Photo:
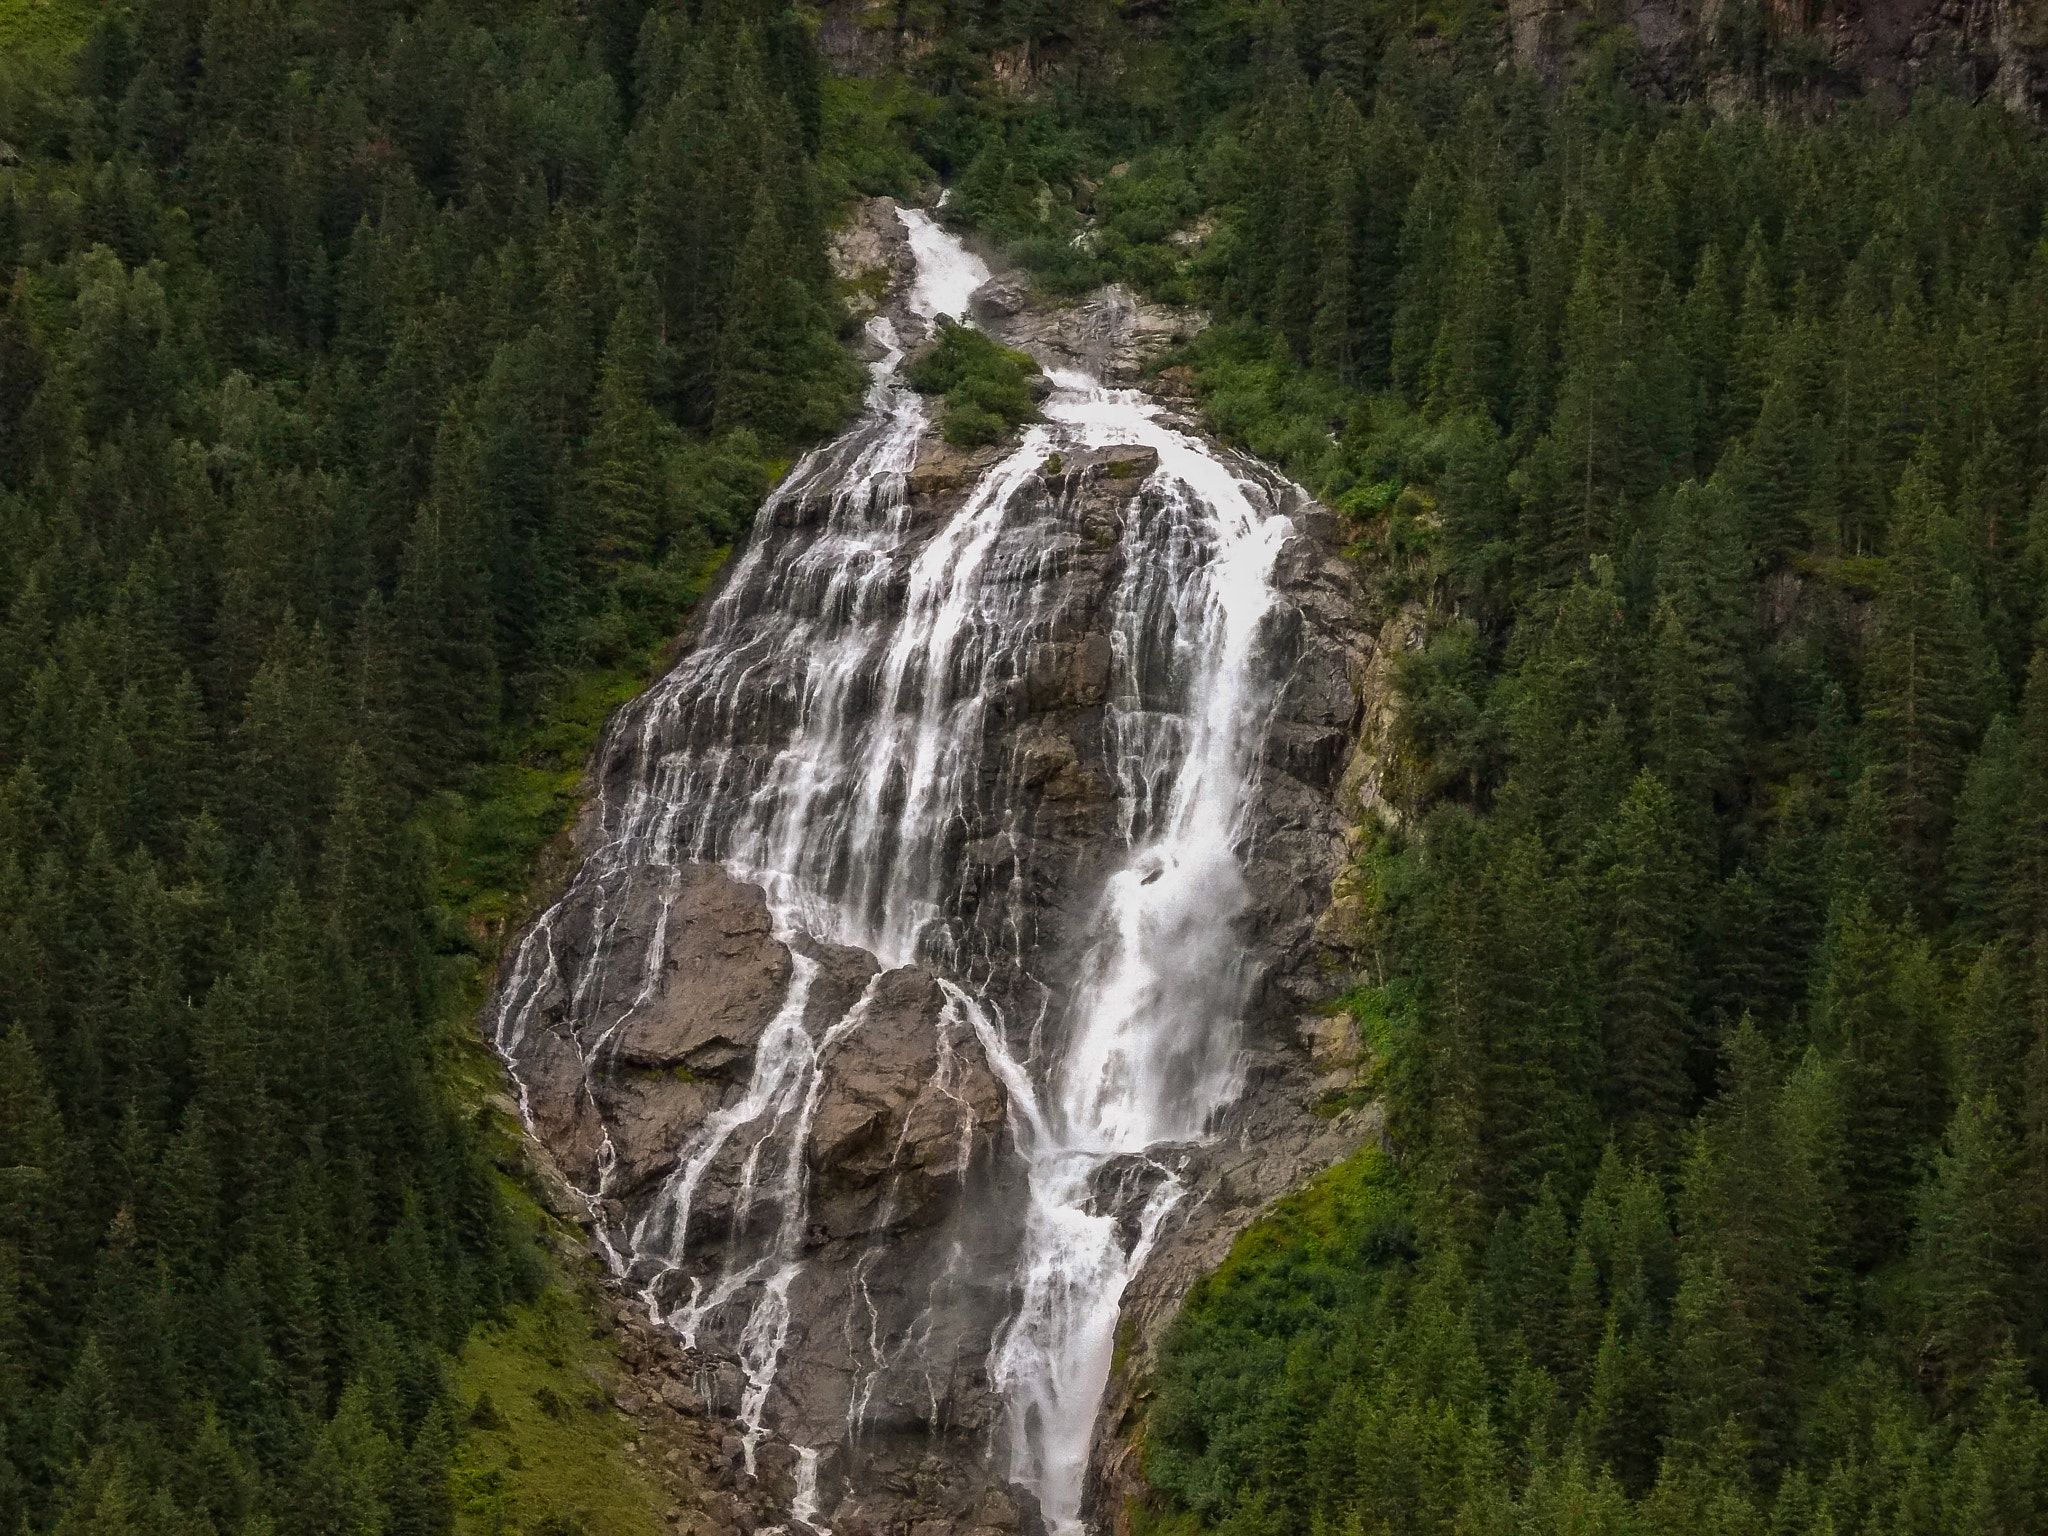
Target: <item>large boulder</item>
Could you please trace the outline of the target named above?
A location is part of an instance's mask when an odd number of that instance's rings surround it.
[[[689,864],[677,869],[668,888],[662,891],[664,942],[656,974],[643,978],[618,1029],[616,1060],[630,1068],[682,1069],[698,1078],[742,1074],[755,1046],[779,1008],[791,975],[790,951],[774,938],[765,896],[760,887],[738,883],[713,864]]]
[[[927,971],[905,967],[882,975],[868,994],[858,1024],[845,1035],[827,1062],[827,1080],[812,1123],[808,1154],[814,1179],[813,1217],[834,1238],[874,1225],[885,1180],[890,1186],[891,1221],[914,1223],[931,1219],[945,1206],[943,1185],[958,1182],[1002,1128],[1005,1100],[969,1021]],[[915,1174],[906,1188],[900,1174]]]

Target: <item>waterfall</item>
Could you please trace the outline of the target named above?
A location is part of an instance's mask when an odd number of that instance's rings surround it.
[[[1215,1112],[1237,1095],[1238,1019],[1245,997],[1229,934],[1247,899],[1238,860],[1270,700],[1261,700],[1256,662],[1261,628],[1275,604],[1274,563],[1293,526],[1272,510],[1266,495],[1198,441],[1160,425],[1142,396],[1063,374],[1045,414],[1085,444],[1139,443],[1159,451],[1163,501],[1145,553],[1122,587],[1114,626],[1123,685],[1110,708],[1128,852],[1101,899],[1100,939],[1083,960],[1065,1050],[1048,1082],[1012,1087],[1024,1102],[1037,1101],[1018,1142],[1031,1167],[1020,1311],[995,1351],[994,1369],[1010,1403],[1013,1477],[1033,1488],[1055,1533],[1075,1531],[1095,1410],[1110,1368],[1119,1298],[1181,1189],[1169,1173],[1142,1206],[1138,1241],[1127,1246],[1116,1215],[1096,1212],[1098,1174],[1115,1159],[1202,1136]],[[1144,653],[1163,640],[1167,653],[1149,661],[1184,683],[1188,712],[1162,719],[1146,706]]]
[[[1011,1297],[1007,1318],[985,1335],[987,1375],[1003,1401],[1009,1477],[1034,1491],[1055,1536],[1076,1533],[1093,1420],[1110,1368],[1119,1299],[1183,1191],[1171,1149],[1201,1139],[1240,1090],[1246,986],[1233,931],[1249,900],[1241,865],[1273,697],[1264,663],[1280,546],[1294,534],[1273,478],[1177,429],[1140,393],[1057,372],[1040,421],[985,467],[939,526],[918,525],[907,488],[930,417],[898,372],[911,338],[881,318],[868,331],[877,356],[861,420],[799,463],[770,499],[682,662],[616,725],[606,747],[604,834],[569,896],[527,935],[499,992],[492,1037],[520,1084],[543,1011],[573,1040],[586,1101],[657,984],[680,869],[708,862],[761,889],[790,965],[779,1008],[753,1048],[748,1077],[688,1130],[658,1188],[621,1219],[613,1201],[617,1154],[606,1124],[585,1190],[609,1261],[659,1322],[690,1344],[716,1333],[739,1363],[747,1465],[765,1431],[806,1276],[812,1125],[836,1058],[867,1028],[883,973],[917,964],[939,981],[934,1093],[952,1095],[958,1042],[972,1042],[1003,1087],[1025,1209],[1011,1212],[1014,1272],[982,1277]],[[1110,659],[1098,716],[1116,844],[1093,853],[1093,906],[1053,982],[1024,923],[967,880],[1016,862],[1024,834],[1011,768],[990,760],[984,744],[1026,690],[1036,649],[1066,642],[1059,583],[1083,543],[1047,488],[1050,456],[1150,449],[1158,466],[1128,500],[1105,614]],[[882,1372],[928,1345],[930,1316],[893,1324],[871,1283],[887,1243],[877,1236],[853,1263],[844,1333],[853,1368],[842,1420],[855,1446]],[[961,319],[988,269],[922,212],[902,211],[917,272],[897,321],[929,328],[940,315]],[[826,1002],[819,945],[865,950],[882,968],[850,1004]],[[796,1522],[821,1531],[820,1452],[800,1448]],[[652,880],[661,893],[642,957],[627,955],[629,894]],[[718,1177],[730,1188],[713,1267],[706,1269],[704,1191]],[[928,1294],[940,1298],[976,1257],[954,1242]],[[958,1157],[932,1176],[967,1178],[974,1125],[963,1105]],[[577,900],[592,915],[580,949],[559,914]]]

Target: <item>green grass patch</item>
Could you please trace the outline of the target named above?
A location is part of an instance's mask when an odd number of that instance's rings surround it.
[[[457,1532],[464,1536],[569,1536],[657,1536],[667,1496],[628,1456],[634,1427],[611,1403],[618,1370],[610,1355],[592,1338],[588,1305],[560,1286],[473,1334],[455,1369],[456,1387],[468,1421],[450,1473]]]
[[[1393,1168],[1379,1147],[1372,1144],[1320,1175],[1308,1185],[1279,1201],[1268,1215],[1245,1230],[1217,1270],[1197,1283],[1189,1295],[1188,1310],[1199,1312],[1227,1311],[1237,1293],[1253,1288],[1277,1268],[1305,1262],[1343,1261],[1374,1233],[1400,1220],[1404,1209]]]
[[[1404,1194],[1389,1159],[1371,1145],[1285,1198],[1241,1235],[1217,1270],[1196,1283],[1165,1342],[1143,1433],[1146,1479],[1167,1501],[1148,1528],[1156,1532],[1190,1532],[1235,1506],[1244,1488],[1261,1480],[1267,1449],[1308,1404],[1324,1399],[1342,1378],[1355,1320],[1383,1287],[1398,1285],[1414,1250]]]
[[[0,0],[0,63],[48,67],[65,59],[83,42],[104,8],[99,0]]]

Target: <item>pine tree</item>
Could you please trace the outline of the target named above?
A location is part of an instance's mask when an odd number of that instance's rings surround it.
[[[2017,720],[2018,741],[2014,749],[2020,764],[2022,791],[2017,802],[2000,913],[2007,932],[2020,941],[2048,947],[2048,648],[2040,648],[2031,664]]]
[[[1949,898],[1959,931],[1980,942],[1988,941],[2000,931],[2014,859],[2024,837],[2023,820],[2029,785],[2019,732],[2007,716],[1994,717],[1967,769],[1955,804],[1954,827],[1948,854]]]
[[[1429,374],[1430,397],[1439,410],[1454,413],[1477,413],[1497,422],[1505,419],[1512,388],[1512,337],[1510,316],[1501,299],[1514,288],[1514,261],[1507,235],[1490,206],[1486,188],[1476,185],[1453,233],[1450,254],[1455,275],[1436,341]]]
[[[751,227],[734,268],[733,291],[752,295],[750,302],[733,307],[720,342],[715,425],[721,433],[750,428],[769,441],[788,441],[829,430],[851,397],[851,368],[839,353],[821,307],[792,268],[781,213],[765,188],[757,198]],[[841,366],[834,370],[828,360],[837,357]]]
[[[1683,304],[1683,338],[1696,378],[1694,461],[1704,472],[1718,461],[1728,428],[1724,416],[1734,344],[1733,324],[1727,301],[1723,263],[1718,245],[1708,243]]]
[[[1892,539],[1885,582],[1883,632],[1871,664],[1870,699],[1865,712],[1874,757],[1883,764],[1906,865],[1915,876],[1926,877],[1938,869],[1951,801],[1960,785],[1967,757],[1999,701],[1996,663],[1983,630],[1975,595],[1962,575],[1953,573],[1945,557],[1954,531],[1925,467],[1918,462],[1908,468],[1895,497]]]
[[[1745,431],[1755,421],[1771,381],[1771,365],[1777,342],[1778,322],[1775,310],[1775,298],[1761,230],[1752,227],[1739,264],[1743,274],[1743,291],[1737,314],[1737,328],[1728,369],[1723,418],[1729,431]]]
[[[1930,1346],[1944,1366],[1950,1391],[1965,1391],[1984,1376],[2011,1344],[2022,1304],[2014,1262],[2020,1251],[2019,1148],[1994,1093],[1960,1104],[1929,1176],[1917,1193],[1914,1268]]]
[[[269,655],[251,683],[236,733],[236,825],[249,852],[270,846],[287,875],[301,876],[312,856],[319,824],[332,797],[331,786],[339,723],[336,681],[326,639],[317,629],[309,633],[288,619],[272,642]]]
[[[1695,1141],[1683,1172],[1681,1278],[1672,1321],[1671,1431],[1680,1459],[1708,1462],[1731,1451],[1764,1471],[1784,1465],[1796,1388],[1807,1365],[1816,1322],[1807,1299],[1821,1289],[1832,1223],[1827,1192],[1837,1172],[1832,1123],[1837,1091],[1825,1067],[1809,1061],[1781,1085],[1770,1048],[1746,1020],[1728,1042],[1726,1085]]]
[[[1905,1207],[1919,1155],[1937,1133],[1946,1111],[1940,1066],[1946,1025],[1926,943],[1877,919],[1865,902],[1855,901],[1837,913],[1825,943],[1812,1024],[1816,1044],[1835,1054],[1842,1085],[1850,1258],[1864,1268],[1876,1263],[1904,1230]]]
[[[1671,1163],[1691,1096],[1687,1072],[1691,1030],[1685,1003],[1689,991],[1686,913],[1692,874],[1670,795],[1661,781],[1645,771],[1633,784],[1605,839],[1610,861],[1602,872],[1605,927],[1601,956],[1604,1069],[1608,1119],[1617,1131],[1622,1149],[1655,1168]]]
[[[1364,123],[1349,97],[1339,91],[1324,114],[1324,160],[1328,182],[1324,225],[1319,236],[1316,305],[1311,335],[1311,354],[1314,364],[1348,385],[1360,381],[1366,345],[1359,293],[1373,277],[1365,268],[1364,228],[1370,213],[1365,182],[1358,161],[1363,151]]]
[[[636,310],[621,308],[608,341],[597,404],[597,426],[583,458],[582,487],[590,526],[585,549],[600,567],[652,556],[658,536],[670,528],[671,431],[647,401],[650,342]]]

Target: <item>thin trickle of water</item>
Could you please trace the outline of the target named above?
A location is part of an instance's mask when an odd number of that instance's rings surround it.
[[[960,1105],[958,1155],[919,1176],[965,1178],[973,1161],[975,1116],[956,1088],[970,1037],[1002,1086],[1026,1197],[1014,1275],[971,1275],[987,1259],[956,1244],[928,1283],[921,1314],[889,1326],[869,1280],[886,1255],[895,1191],[849,1280],[845,1432],[852,1469],[879,1381],[906,1364],[921,1371],[935,1425],[946,1365],[923,1357],[962,1280],[1008,1281],[1016,1308],[988,1344],[987,1370],[1006,1403],[1009,1476],[1036,1493],[1054,1536],[1074,1536],[1094,1417],[1109,1370],[1119,1299],[1184,1190],[1161,1147],[1200,1139],[1241,1087],[1239,1020],[1246,990],[1229,937],[1248,900],[1240,862],[1267,721],[1259,668],[1279,549],[1292,530],[1267,484],[1166,423],[1141,394],[1058,373],[1041,421],[985,471],[942,525],[914,527],[906,487],[929,418],[898,372],[908,342],[882,319],[869,330],[879,356],[859,424],[800,463],[762,509],[753,538],[700,620],[693,649],[608,741],[606,782],[628,786],[578,884],[596,887],[591,953],[565,959],[551,912],[530,931],[509,968],[491,1028],[517,1078],[539,998],[566,994],[570,1021],[595,1017],[610,965],[637,979],[623,1015],[574,1042],[587,1086],[659,982],[678,865],[707,860],[762,888],[791,969],[780,1008],[755,1045],[746,1085],[696,1123],[654,1196],[598,1235],[612,1266],[638,1286],[652,1317],[690,1344],[715,1335],[738,1360],[747,1466],[769,1428],[804,1277],[811,1130],[839,1045],[867,1019],[879,979],[837,1020],[824,1020],[812,940],[866,949],[886,967],[924,964],[943,988],[929,1103]],[[1113,660],[1103,723],[1122,843],[1064,1002],[1032,1019],[1003,1017],[991,979],[1024,974],[1030,955],[995,953],[961,921],[961,836],[992,773],[982,753],[1000,700],[1014,697],[1057,612],[1060,531],[1043,495],[1025,496],[1049,456],[1121,445],[1155,449],[1160,466],[1131,506],[1108,624]],[[907,306],[923,325],[963,318],[988,269],[926,215],[902,213],[918,268]],[[669,881],[642,956],[615,955],[611,885],[652,870]],[[793,1521],[822,1536],[818,1451],[799,1449]],[[705,1264],[697,1224],[713,1178],[734,1190],[715,1265]],[[617,1154],[600,1136],[592,1212],[607,1206]]]
[[[811,1530],[817,1536],[832,1536],[831,1529],[818,1521],[821,1511],[818,1499],[820,1452],[816,1448],[797,1447],[798,1463],[796,1471],[796,1485],[790,1512],[793,1520]]]

